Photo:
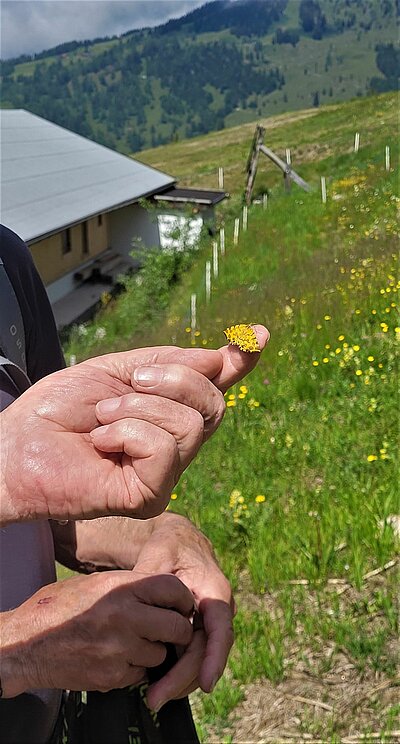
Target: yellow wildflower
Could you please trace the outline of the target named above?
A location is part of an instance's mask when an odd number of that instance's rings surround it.
[[[228,400],[226,406],[229,407],[235,407],[236,405],[236,401],[234,400]]]
[[[240,388],[239,387],[241,393],[246,394],[248,393],[248,389],[247,386],[243,385],[241,385]]]
[[[178,497],[177,493],[172,493],[170,497],[171,500],[176,500]]]
[[[255,497],[255,502],[258,503],[263,503],[267,500],[266,499],[265,495],[261,494],[260,494]]]
[[[377,455],[373,454],[371,454],[367,456],[367,461],[369,462],[376,461],[378,459]]]
[[[361,376],[363,374],[361,369],[357,369],[355,373],[357,376]]]

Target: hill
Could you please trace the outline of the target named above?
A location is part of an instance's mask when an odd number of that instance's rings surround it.
[[[124,152],[130,152],[232,126],[255,118],[365,95],[372,90],[388,90],[396,88],[400,67],[399,54],[393,45],[397,13],[396,0],[351,0],[242,0],[238,1],[216,0],[158,28],[132,32],[120,37],[80,43],[73,41],[37,55],[32,60],[26,57],[2,62],[2,106],[26,109],[79,133]]]
[[[241,384],[228,391],[225,422],[181,478],[172,497],[171,508],[194,519],[214,543],[219,559],[234,585],[239,610],[235,622],[236,642],[226,673],[211,696],[194,696],[198,728],[204,742],[294,741],[349,742],[397,742],[398,691],[396,687],[398,506],[396,466],[398,424],[396,347],[400,332],[398,321],[398,225],[396,220],[399,156],[397,129],[398,96],[388,94],[278,117],[267,121],[268,143],[279,153],[294,142],[293,159],[299,172],[314,188],[309,195],[295,187],[285,195],[280,174],[266,160],[260,163],[254,196],[269,193],[266,207],[257,199],[249,209],[247,232],[241,228],[238,246],[233,245],[233,219],[241,214],[244,167],[254,124],[142,153],[144,161],[169,169],[172,161],[184,181],[216,186],[216,164],[224,165],[232,196],[218,214],[226,233],[226,253],[219,256],[219,277],[213,277],[211,302],[207,305],[204,288],[204,264],[212,255],[209,236],[195,253],[152,255],[139,281],[129,279],[126,293],[108,303],[95,321],[75,330],[66,351],[82,357],[119,348],[157,343],[216,347],[224,342],[222,329],[236,322],[265,322],[272,338],[255,371]],[[190,328],[190,294],[197,293],[197,326],[194,334]],[[327,176],[327,204],[321,202],[320,175]],[[360,132],[360,152],[353,152],[355,126]],[[391,168],[385,167],[385,146],[390,146]]]

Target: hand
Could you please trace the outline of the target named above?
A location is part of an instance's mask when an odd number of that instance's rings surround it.
[[[55,688],[60,689],[105,691],[138,683],[145,675],[145,668],[157,666],[164,661],[166,654],[164,643],[189,645],[192,637],[192,626],[189,620],[193,610],[193,596],[177,577],[170,575],[137,578],[132,571],[113,571],[87,576],[80,576],[44,587],[16,609],[2,614],[1,678],[4,697],[14,697],[29,689]]]
[[[206,692],[210,692],[223,672],[233,641],[232,619],[234,612],[234,604],[230,586],[217,564],[211,545],[204,535],[182,516],[167,513],[159,518],[157,526],[139,554],[134,571],[135,575],[151,575],[168,572],[174,574],[190,589],[195,599],[198,623],[194,618],[194,630],[191,642],[173,668],[160,680],[149,687],[147,698],[150,707],[158,711],[168,700],[185,696],[199,686]]]
[[[2,523],[48,518],[73,519],[123,514],[139,518],[147,518],[161,513],[182,470],[195,455],[203,438],[213,432],[223,416],[223,402],[220,393],[247,374],[257,363],[260,354],[246,354],[229,345],[220,350],[182,349],[171,347],[156,347],[106,355],[58,372],[38,382],[2,413]],[[148,367],[163,372],[162,382],[151,387],[135,382],[134,373]],[[117,412],[105,414],[95,407],[101,400],[123,397]],[[268,332],[261,326],[255,326],[261,349],[268,339]],[[106,431],[98,426],[98,419],[111,425]],[[136,392],[134,399],[128,397],[133,388]]]

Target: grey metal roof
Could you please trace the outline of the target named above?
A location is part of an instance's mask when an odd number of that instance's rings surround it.
[[[96,143],[24,110],[0,110],[1,138],[1,222],[21,236],[26,241],[33,241],[99,213],[108,211],[150,195],[172,185],[176,180],[168,175]]]

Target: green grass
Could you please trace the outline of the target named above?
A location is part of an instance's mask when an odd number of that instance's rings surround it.
[[[311,117],[270,122],[268,141],[276,150],[295,140],[300,173],[316,187],[310,195],[294,188],[288,197],[272,167],[261,164],[255,192],[270,191],[267,210],[257,203],[249,209],[249,227],[235,248],[230,237],[208,307],[204,297],[204,262],[210,255],[210,245],[202,246],[164,304],[143,320],[141,332],[130,325],[137,309],[135,290],[111,303],[81,338],[76,334],[67,350],[81,356],[113,348],[175,341],[180,346],[191,342],[187,331],[191,292],[198,292],[198,334],[192,342],[207,347],[223,344],[222,329],[235,322],[263,322],[271,329],[271,342],[242,389],[238,384],[229,393],[225,422],[181,478],[173,508],[196,522],[212,540],[219,558],[238,595],[237,640],[225,676],[214,692],[197,704],[196,713],[205,743],[210,731],[230,734],[229,714],[243,699],[245,686],[260,678],[282,687],[295,671],[306,668],[310,677],[323,680],[337,668],[342,654],[351,661],[357,684],[364,678],[391,680],[395,677],[396,570],[382,571],[377,578],[365,579],[367,572],[383,567],[395,557],[398,543],[388,517],[399,513],[397,460],[398,416],[396,344],[398,340],[398,226],[396,220],[398,173],[398,149],[395,126],[396,98],[389,95],[322,110]],[[229,237],[241,200],[242,172],[250,129],[245,127],[208,137],[147,153],[146,159],[171,171],[187,173],[192,152],[192,182],[209,178],[217,161],[227,166],[233,197],[220,214]],[[362,704],[344,716],[336,707],[331,715],[319,720],[311,709],[303,710],[298,731],[338,742],[359,717],[358,732],[389,731],[395,727],[395,708],[374,698],[374,705],[362,714]],[[362,121],[362,147],[357,156],[351,151],[355,124]],[[328,175],[328,203],[322,205],[318,186],[320,174]],[[388,174],[384,167],[384,146],[390,143],[392,168]],[[100,343],[95,338],[99,324],[107,331]]]

